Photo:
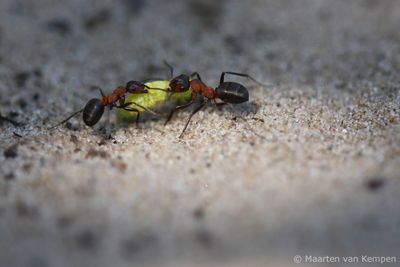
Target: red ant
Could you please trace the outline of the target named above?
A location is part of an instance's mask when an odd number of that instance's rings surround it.
[[[164,89],[152,88],[148,87],[143,83],[136,81],[130,81],[124,86],[120,86],[115,89],[111,94],[105,95],[100,87],[101,99],[95,98],[88,101],[83,109],[75,112],[71,115],[62,121],[48,129],[52,129],[66,122],[73,117],[78,114],[82,112],[83,122],[88,126],[94,126],[101,118],[104,112],[106,106],[108,106],[110,110],[113,108],[119,108],[128,111],[137,113],[136,120],[137,127],[139,123],[139,118],[140,112],[136,108],[127,107],[132,104],[137,106],[153,114],[157,115],[155,112],[137,103],[133,102],[124,103],[125,101],[125,96],[127,93],[136,94],[148,93],[148,89],[157,90],[162,90]]]
[[[203,108],[206,104],[212,101],[217,105],[223,105],[228,103],[233,104],[237,104],[249,101],[249,94],[247,88],[236,82],[224,82],[225,74],[229,74],[248,78],[261,85],[263,85],[248,74],[233,72],[222,72],[220,78],[220,83],[215,89],[205,84],[198,73],[194,72],[190,76],[182,74],[172,79],[169,85],[169,92],[173,93],[186,91],[190,89],[192,90],[192,100],[185,104],[176,106],[170,113],[165,123],[165,125],[169,122],[176,110],[183,109],[193,104],[198,96],[202,96],[200,103],[191,113],[179,137],[181,139],[193,115]],[[163,62],[170,68],[171,76],[173,76],[173,68],[165,61]],[[217,104],[216,99],[224,101]]]

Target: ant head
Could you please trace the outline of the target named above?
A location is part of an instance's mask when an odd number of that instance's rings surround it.
[[[126,91],[129,93],[142,92],[144,89],[144,84],[140,82],[136,81],[128,81],[126,85]]]
[[[249,100],[249,94],[247,88],[240,84],[235,82],[223,82],[217,87],[215,91],[216,91],[218,98],[219,98],[225,102],[235,104],[246,102]]]
[[[190,83],[189,76],[184,74],[182,74],[176,77],[171,80],[169,85],[172,92],[181,92],[189,90],[190,86]]]
[[[88,101],[83,110],[83,119],[84,123],[88,126],[92,126],[96,124],[101,118],[104,112],[105,107],[101,101],[100,99],[90,99],[92,100]]]

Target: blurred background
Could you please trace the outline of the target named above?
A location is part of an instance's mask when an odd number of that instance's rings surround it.
[[[112,88],[125,80],[147,78],[155,75],[169,77],[161,60],[166,59],[180,72],[198,70],[211,83],[217,81],[221,71],[234,70],[250,73],[266,82],[277,84],[282,83],[333,85],[339,87],[349,83],[351,79],[367,78],[372,82],[382,77],[389,82],[395,80],[398,35],[397,31],[399,6],[396,1],[375,2],[366,0],[358,1],[337,1],[333,4],[328,1],[280,1],[252,0],[245,3],[241,1],[212,1],[204,0],[182,1],[128,0],[106,1],[71,1],[58,2],[42,0],[30,1],[3,1],[1,2],[2,22],[1,29],[3,66],[7,64],[10,77],[15,71],[42,74],[52,88],[50,93],[62,93],[58,90],[78,92],[91,85],[101,85],[105,88]],[[6,77],[3,70],[3,84]]]
[[[400,136],[399,132],[400,2],[395,0],[378,1],[370,0],[236,0],[169,0],[98,0],[94,1],[0,0],[0,113],[26,125],[18,128],[6,122],[1,123],[0,190],[0,266],[129,266],[135,265],[186,266],[249,266],[290,265],[294,255],[369,255],[400,256],[400,217],[398,213]],[[198,71],[207,83],[217,86],[222,70],[248,73],[268,86],[260,89],[249,82],[241,80],[250,89],[251,101],[237,108],[241,114],[256,118],[248,121],[265,139],[260,139],[239,122],[230,119],[232,112],[209,109],[199,114],[186,142],[176,140],[187,112],[165,129],[159,122],[146,123],[143,131],[114,124],[116,143],[103,143],[99,134],[82,125],[73,130],[64,128],[50,133],[44,128],[83,106],[90,98],[98,96],[97,86],[108,92],[132,79],[169,78],[163,59],[174,66],[176,74]]]

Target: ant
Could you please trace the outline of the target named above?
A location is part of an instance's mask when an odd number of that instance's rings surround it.
[[[246,87],[236,82],[227,82],[224,80],[226,74],[234,75],[248,78],[261,85],[263,85],[248,74],[233,72],[223,72],[221,73],[219,85],[215,88],[209,86],[204,83],[198,73],[194,72],[190,76],[182,74],[173,78],[169,84],[169,92],[174,93],[182,92],[191,89],[192,91],[192,100],[185,104],[176,106],[170,113],[165,122],[165,126],[170,121],[175,111],[177,110],[186,108],[194,104],[198,96],[202,96],[200,103],[191,113],[179,137],[182,138],[184,133],[188,126],[192,116],[202,109],[206,104],[212,101],[218,106],[228,104],[237,104],[249,101],[249,93]],[[165,61],[164,62],[170,70],[172,77],[173,75],[173,67]],[[223,102],[216,103],[216,99],[222,100]]]
[[[137,128],[139,123],[139,117],[140,113],[137,109],[127,106],[134,105],[155,115],[157,115],[155,112],[137,103],[133,102],[129,102],[125,103],[125,95],[128,93],[135,94],[139,94],[148,93],[148,90],[164,90],[157,88],[151,88],[143,83],[136,81],[130,81],[124,86],[118,86],[110,95],[105,95],[100,87],[99,90],[101,95],[101,99],[95,98],[92,99],[87,102],[84,108],[75,112],[71,115],[57,124],[47,129],[52,129],[66,122],[73,117],[82,112],[82,116],[84,123],[88,126],[94,126],[101,118],[104,112],[106,106],[108,106],[110,111],[113,108],[123,109],[124,110],[137,113],[136,122]]]

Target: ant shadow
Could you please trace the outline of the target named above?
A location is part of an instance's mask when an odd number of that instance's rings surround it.
[[[115,117],[111,122],[102,121],[100,126],[92,129],[95,136],[106,139],[113,140],[116,135],[120,130],[124,130],[126,134],[134,134],[135,131],[140,132],[144,131],[149,127],[145,125],[149,122],[157,122],[164,123],[167,118],[169,111],[173,109],[173,103],[167,106],[169,107],[164,107],[158,110],[159,116],[154,115],[146,112],[140,114],[139,124],[135,125],[136,116],[129,119],[120,119],[115,113]],[[206,112],[214,112],[227,113],[232,114],[234,118],[239,117],[245,119],[252,114],[257,114],[260,107],[253,101],[237,105],[227,103],[222,105],[210,103],[205,111]],[[195,108],[195,106],[182,110],[188,116]],[[80,126],[84,128],[84,125]]]
[[[132,118],[126,119],[120,119],[116,113],[111,116],[115,117],[109,121],[106,120],[100,121],[100,125],[92,128],[93,130],[93,134],[98,137],[107,140],[115,140],[114,137],[118,135],[116,134],[122,130],[123,130],[125,135],[132,135],[136,133],[140,133],[146,131],[147,128],[150,128],[147,125],[148,122],[163,122],[166,117],[163,112],[158,116],[154,115],[150,113],[145,112],[140,114],[140,118],[138,124],[136,124],[136,116],[133,115]],[[82,127],[86,127],[83,124]]]
[[[257,114],[260,108],[259,105],[256,104],[255,101],[251,101],[249,102],[238,105],[237,104],[235,105],[231,104],[225,105],[232,111],[236,111],[244,115],[245,116],[247,116],[251,114]],[[224,110],[224,107],[218,107],[217,106],[218,110]]]

